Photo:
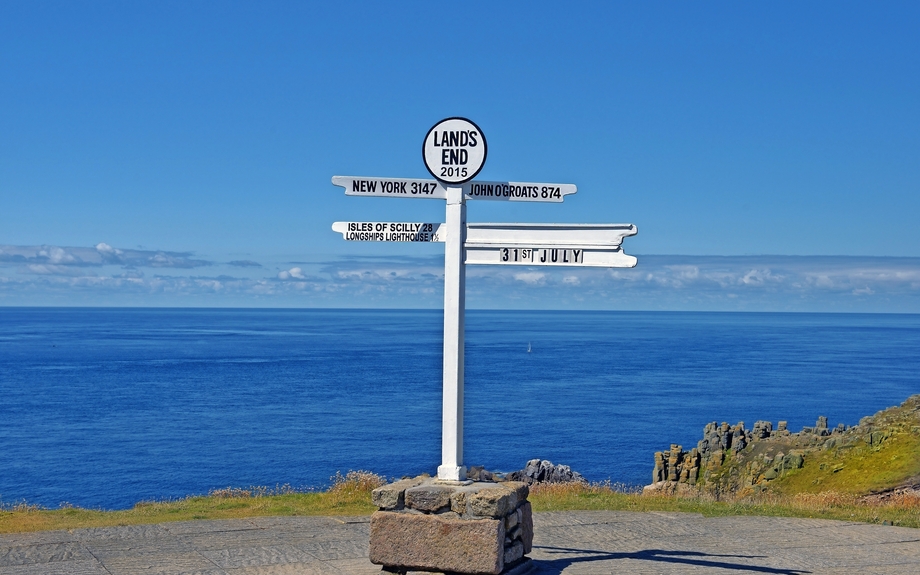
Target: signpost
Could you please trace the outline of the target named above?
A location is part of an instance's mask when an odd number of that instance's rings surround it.
[[[606,267],[635,267],[637,259],[622,252],[622,240],[638,232],[633,224],[580,224],[466,223],[466,200],[549,202],[558,203],[578,190],[574,184],[510,182],[478,182],[474,180],[483,167],[487,156],[487,143],[481,129],[468,119],[455,117],[442,120],[429,130],[423,142],[422,154],[426,167],[436,180],[393,178],[334,176],[331,183],[344,188],[346,195],[359,196],[446,199],[446,223],[384,222],[335,222],[332,229],[350,241],[406,242],[440,242],[445,244],[445,278],[442,431],[442,461],[437,471],[440,481],[464,481],[467,469],[463,466],[463,425],[465,264],[528,265]]]

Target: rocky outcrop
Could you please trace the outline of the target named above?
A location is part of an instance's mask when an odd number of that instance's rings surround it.
[[[820,416],[814,427],[804,427],[801,432],[791,434],[786,421],[779,421],[775,429],[771,421],[756,421],[752,429],[746,429],[743,421],[733,426],[726,423],[711,422],[704,427],[702,438],[694,448],[686,452],[680,445],[672,444],[669,450],[655,453],[652,483],[644,492],[665,493],[687,493],[688,489],[677,489],[667,483],[684,484],[716,495],[727,492],[735,493],[746,488],[774,480],[785,472],[803,467],[808,449],[822,446],[831,438],[844,436],[849,429],[843,423],[830,430],[825,416]]]
[[[556,465],[549,461],[537,459],[532,459],[527,462],[524,469],[513,472],[507,475],[508,480],[525,482],[529,485],[533,484],[548,483],[586,483],[586,481],[580,473],[574,471],[567,465]]]
[[[744,496],[765,491],[790,492],[817,492],[829,490],[865,496],[867,501],[914,497],[918,493],[920,461],[920,395],[914,395],[901,404],[860,419],[859,425],[830,427],[826,417],[820,416],[813,427],[805,427],[798,433],[790,432],[786,421],[779,421],[775,428],[770,421],[757,421],[749,431],[742,421],[733,426],[711,422],[704,427],[702,439],[687,452],[679,444],[654,455],[653,483],[645,488],[646,493],[675,494],[704,493],[718,497],[722,495]]]

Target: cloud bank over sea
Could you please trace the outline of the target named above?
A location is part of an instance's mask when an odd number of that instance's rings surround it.
[[[442,306],[443,262],[442,256],[331,256],[313,261],[255,261],[260,258],[222,261],[188,252],[118,248],[102,242],[90,247],[0,245],[0,305],[43,305],[145,306],[438,308]],[[638,254],[639,266],[631,269],[602,269],[573,267],[467,266],[467,304],[469,308],[532,309],[570,309],[867,312],[920,313],[920,258],[900,257],[794,256],[695,256]]]

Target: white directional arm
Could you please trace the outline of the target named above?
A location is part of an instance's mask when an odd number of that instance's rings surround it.
[[[637,227],[631,224],[490,224],[476,223],[467,225],[467,240],[465,244],[465,264],[477,264],[605,267],[635,267],[638,259],[623,253],[621,246],[623,238],[637,234]]]

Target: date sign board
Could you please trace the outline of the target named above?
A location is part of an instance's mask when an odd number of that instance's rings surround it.
[[[622,252],[621,244],[624,238],[637,233],[637,226],[630,224],[509,224],[470,223],[467,227],[467,235],[465,245],[465,264],[483,264],[545,266],[624,267],[635,267],[637,259]]]

